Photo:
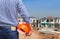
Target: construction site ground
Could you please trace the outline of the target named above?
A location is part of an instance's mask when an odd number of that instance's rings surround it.
[[[31,36],[27,36],[23,34],[19,34],[19,39],[60,39],[60,38],[59,34],[55,33],[56,34],[44,34],[39,32],[35,29],[33,27]]]

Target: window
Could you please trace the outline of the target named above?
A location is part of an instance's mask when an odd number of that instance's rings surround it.
[[[35,20],[33,20],[33,23],[35,23]]]
[[[19,21],[20,23],[20,20]]]
[[[49,22],[48,18],[47,21],[48,22]]]
[[[59,28],[59,24],[55,24],[55,28]]]
[[[52,22],[53,22],[53,19],[49,20]]]

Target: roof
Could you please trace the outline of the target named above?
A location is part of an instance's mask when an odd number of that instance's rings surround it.
[[[38,19],[36,17],[31,16],[31,17],[28,18],[34,18]],[[19,16],[18,18],[23,18]]]

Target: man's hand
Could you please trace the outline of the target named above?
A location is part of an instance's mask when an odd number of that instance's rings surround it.
[[[19,33],[24,34],[27,36],[31,35],[31,31],[32,33],[31,29],[31,25],[25,22],[23,22],[19,24],[18,23],[17,30]]]
[[[32,31],[31,31],[27,34],[26,35],[26,36],[30,36],[32,33]]]
[[[29,36],[33,33],[31,31],[27,34],[24,32],[18,29],[17,30],[19,34],[23,34],[27,36]]]
[[[17,30],[19,34],[26,34],[24,32],[18,29]]]

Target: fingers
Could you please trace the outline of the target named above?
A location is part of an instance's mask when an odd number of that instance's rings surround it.
[[[28,34],[25,35],[27,36],[31,36],[32,32],[31,30]]]
[[[19,34],[26,34],[24,32],[18,29],[17,30]]]

